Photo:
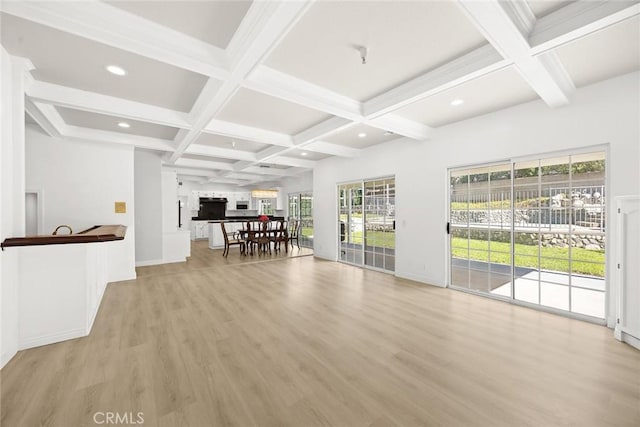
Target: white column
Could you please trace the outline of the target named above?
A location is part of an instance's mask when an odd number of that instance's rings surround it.
[[[0,153],[0,242],[8,237],[24,237],[25,227],[25,136],[24,113],[25,80],[26,74],[33,66],[28,60],[11,56],[0,46],[0,126],[1,130]],[[0,253],[0,326],[0,367],[4,366],[15,354],[18,348],[18,260],[17,251],[8,250]]]

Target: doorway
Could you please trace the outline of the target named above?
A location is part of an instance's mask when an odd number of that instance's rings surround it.
[[[37,190],[27,190],[25,193],[25,236],[32,236],[44,234],[43,200],[41,191]]]
[[[395,177],[388,177],[338,185],[339,251],[339,260],[343,262],[389,272],[395,271]]]

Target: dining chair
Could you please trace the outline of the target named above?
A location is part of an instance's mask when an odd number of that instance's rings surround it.
[[[258,249],[259,253],[267,253],[271,254],[271,241],[270,237],[271,233],[270,231],[272,226],[270,221],[263,221],[259,227],[260,231],[257,233],[257,237]]]
[[[285,245],[285,251],[288,252],[288,222],[280,219],[277,223],[275,234],[274,232],[272,236],[272,241],[274,244],[274,249],[277,253],[280,249],[282,241]]]
[[[228,256],[229,251],[230,247],[236,245],[240,247],[240,253],[246,256],[246,245],[245,240],[241,238],[239,232],[227,233],[224,222],[220,222],[221,227],[225,246],[223,252],[224,257]]]
[[[291,245],[293,249],[293,241],[295,240],[299,249],[300,249],[299,238],[300,231],[301,225],[301,221],[298,219],[296,219],[291,221],[290,225],[290,229],[288,235],[288,241],[291,242]]]
[[[259,226],[255,222],[251,221],[247,221],[246,226],[245,239],[247,247],[247,250],[252,256],[254,252],[254,248],[258,243],[258,238],[257,234],[259,231]]]

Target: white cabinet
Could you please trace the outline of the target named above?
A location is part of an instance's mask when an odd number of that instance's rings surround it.
[[[193,240],[208,239],[208,226],[207,228],[208,222],[206,221],[191,221],[191,239]]]
[[[248,192],[239,192],[241,193],[236,193],[236,197],[237,201],[240,201],[249,202],[250,198],[250,193]]]
[[[227,193],[227,204],[226,206],[227,210],[235,210],[236,208],[237,193],[235,193],[229,192],[231,193]]]
[[[188,204],[188,209],[192,211],[199,211],[200,206],[199,201],[199,192],[197,191],[192,191],[189,196],[187,206]]]
[[[640,267],[637,261],[640,257],[640,196],[621,196],[616,198],[617,210],[617,228],[616,237],[618,242],[616,266],[618,274],[616,278],[618,291],[617,318],[614,332],[617,339],[624,341],[635,347],[640,349],[640,287],[637,286],[640,280]]]

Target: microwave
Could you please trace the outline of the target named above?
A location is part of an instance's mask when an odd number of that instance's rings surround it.
[[[244,201],[237,201],[236,204],[236,210],[247,210],[248,208],[248,202]]]

